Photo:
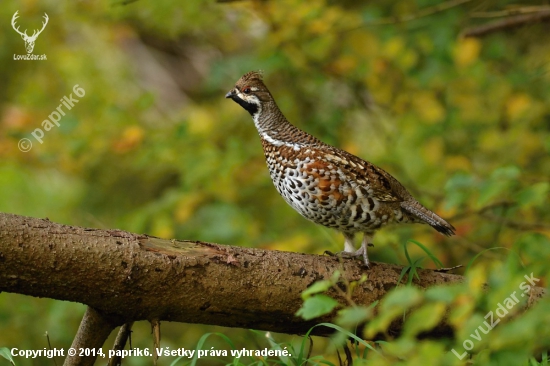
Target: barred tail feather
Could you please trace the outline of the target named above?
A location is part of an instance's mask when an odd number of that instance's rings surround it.
[[[401,207],[407,212],[411,214],[422,222],[426,223],[433,227],[437,231],[445,235],[450,236],[455,234],[455,228],[445,220],[433,212],[429,210],[416,201],[401,201]]]

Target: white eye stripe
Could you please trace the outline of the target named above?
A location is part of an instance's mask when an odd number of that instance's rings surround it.
[[[241,99],[246,101],[250,103],[254,103],[255,104],[260,105],[260,101],[257,96],[253,95],[249,95],[239,92],[237,92],[237,96]]]
[[[256,87],[250,87],[250,90],[253,91],[257,91],[260,89]]]
[[[258,105],[260,105],[261,104],[259,99],[257,98],[259,97],[252,95],[254,96],[248,96],[247,100],[252,103],[254,103]]]

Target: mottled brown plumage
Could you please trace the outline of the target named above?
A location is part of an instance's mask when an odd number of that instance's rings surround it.
[[[453,235],[455,228],[437,215],[423,206],[394,178],[382,169],[347,152],[327,144],[289,123],[279,109],[258,72],[249,72],[240,78],[233,89],[226,94],[226,98],[231,98],[251,114],[260,137],[269,171],[275,187],[289,205],[306,218],[316,223],[333,228],[343,233],[345,237],[344,256],[363,256],[365,265],[368,266],[367,246],[371,243],[375,231],[390,223],[426,223],[445,235]],[[353,242],[353,237],[358,232],[364,233],[363,241],[360,249],[356,251]]]

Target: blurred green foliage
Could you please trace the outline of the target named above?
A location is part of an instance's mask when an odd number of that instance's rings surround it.
[[[339,250],[344,240],[339,234],[306,221],[285,204],[272,186],[252,121],[240,107],[222,97],[245,71],[264,69],[266,82],[289,121],[322,139],[383,167],[408,187],[420,201],[453,223],[458,235],[448,240],[426,226],[416,225],[386,228],[376,236],[376,248],[370,251],[371,259],[406,264],[402,244],[413,238],[427,246],[446,266],[468,263],[475,255],[490,247],[514,248],[528,268],[547,285],[550,223],[550,50],[545,23],[496,32],[483,38],[460,38],[460,31],[487,20],[473,17],[476,12],[504,10],[514,6],[511,1],[468,2],[407,21],[396,20],[440,3],[434,0],[408,1],[335,2],[330,0],[135,2],[108,1],[59,3],[24,1],[6,3],[0,10],[0,64],[0,210],[75,225],[126,230],[160,236],[313,253]],[[0,346],[38,348],[46,346],[41,336],[47,329],[54,344],[68,346],[84,308],[80,305],[3,293],[0,297]],[[465,340],[474,314],[483,314],[494,302],[481,305],[483,296],[472,285],[465,294],[451,289],[447,297],[417,293],[420,310],[437,317],[443,304],[458,303],[465,308],[456,324]],[[507,333],[534,329],[536,320],[504,325],[485,339],[483,345],[527,354],[548,341],[548,334],[533,333],[511,346],[505,343]],[[421,330],[412,313],[407,331],[392,347],[394,353],[412,361],[447,348],[440,342],[414,343],[413,336]],[[22,30],[39,26],[45,11],[51,20],[37,40],[34,54],[47,54],[47,61],[15,61],[13,54],[25,54],[24,43],[8,22],[17,9]],[[477,285],[499,273],[501,286],[515,286],[516,270],[504,285],[508,269],[493,263],[507,263],[507,253],[492,250],[481,257]],[[163,342],[172,346],[193,348],[202,333],[217,327],[189,327],[175,324],[164,326]],[[31,135],[78,85],[87,92],[50,131],[45,131],[42,145]],[[18,150],[18,142],[27,137],[34,145],[28,153]],[[149,346],[149,340],[136,330],[134,346]],[[244,344],[251,342],[246,334],[234,331]],[[411,247],[410,256],[423,256],[423,250]],[[135,358],[131,364],[149,363]],[[522,6],[540,4],[527,1]]]
[[[348,304],[340,304],[324,293],[343,293],[341,288],[350,289],[354,283],[349,283],[337,273],[331,279],[316,282],[303,293],[304,305],[296,314],[306,319],[329,314],[337,307],[336,325],[348,331],[340,331],[332,337],[334,345],[341,347],[348,341],[350,332],[358,333],[368,340],[383,335],[389,340],[373,342],[367,346],[359,342],[352,346],[356,352],[355,364],[378,365],[461,365],[465,364],[486,365],[547,365],[550,360],[547,353],[550,346],[550,336],[548,310],[550,299],[546,297],[537,300],[532,288],[546,284],[550,276],[550,270],[537,268],[532,257],[526,256],[528,264],[524,264],[518,255],[520,248],[513,248],[514,255],[509,255],[505,262],[477,263],[475,257],[470,264],[464,282],[443,286],[435,286],[423,291],[411,285],[401,285],[391,291],[377,304],[366,307],[353,303],[351,293],[346,297]],[[426,337],[426,332],[432,331],[444,318],[452,328],[453,336],[447,335],[439,337]],[[546,256],[550,240],[539,238],[531,243],[538,256]],[[403,320],[402,333],[397,335],[391,331],[390,326],[396,320]],[[374,345],[376,352],[364,352]],[[539,244],[547,247],[542,249]]]

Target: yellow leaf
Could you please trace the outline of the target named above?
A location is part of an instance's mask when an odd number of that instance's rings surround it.
[[[32,127],[32,122],[36,123],[36,118],[30,114],[27,110],[15,105],[8,105],[5,109],[3,114],[0,118],[0,124],[5,126],[9,129],[18,130],[22,130],[28,126]]]
[[[283,239],[285,240],[279,240],[268,245],[265,247],[274,250],[286,251],[290,250],[295,251],[301,251],[305,252],[305,251],[309,250],[311,239],[311,237],[303,233],[298,233]]]
[[[462,67],[467,66],[471,64],[479,57],[479,53],[481,49],[481,43],[478,39],[474,38],[465,38],[458,41],[456,46],[454,50],[454,59],[457,66]]]
[[[196,210],[198,206],[202,200],[202,195],[197,193],[182,197],[177,204],[174,212],[176,223],[185,223],[192,215]]]
[[[335,73],[342,75],[348,74],[356,68],[358,63],[358,59],[357,58],[350,55],[344,55],[340,57],[337,60],[331,64],[332,68]]]
[[[438,164],[441,160],[443,156],[444,152],[444,148],[443,141],[441,137],[434,137],[429,140],[425,143],[424,143],[422,148],[423,150],[423,155],[426,161],[434,165]]]
[[[527,94],[523,93],[519,94],[513,94],[508,100],[506,104],[506,113],[508,118],[514,120],[522,116],[523,113],[528,110],[532,102],[530,98]]]
[[[174,229],[172,221],[167,215],[161,215],[163,214],[157,216],[153,222],[152,229],[152,235],[162,238],[168,239],[174,237]]]
[[[519,164],[528,164],[539,156],[540,152],[543,148],[541,136],[535,132],[518,128],[508,131],[508,138],[509,144],[508,146],[516,144],[517,153],[516,157]],[[519,135],[522,138],[518,138]]]
[[[349,37],[347,37],[346,42],[348,49],[352,50],[354,54],[360,57],[366,61],[372,59],[375,55],[379,53],[379,40],[371,33],[364,30],[358,30],[350,33]]]
[[[384,49],[384,54],[389,57],[393,59],[394,58],[396,58],[401,55],[405,46],[404,43],[403,39],[400,37],[394,37],[387,42]]]
[[[199,135],[206,134],[210,133],[212,129],[213,125],[213,115],[207,109],[199,107],[190,108],[187,123],[190,133]]]
[[[487,281],[487,275],[484,268],[476,267],[474,262],[474,264],[469,270],[469,275],[467,281],[469,289],[469,294],[475,296],[479,296],[483,291],[484,286]]]
[[[471,163],[469,159],[468,160],[465,156],[459,155],[453,155],[455,156],[450,156],[446,157],[445,162],[445,168],[449,171],[471,171],[472,169]]]
[[[355,142],[349,141],[343,146],[344,150],[349,152],[355,155],[360,155],[361,151],[360,148]]]
[[[330,24],[323,19],[317,19],[312,21],[308,24],[310,33],[317,35],[326,33],[331,28],[332,24]]]
[[[475,302],[472,297],[466,294],[460,294],[455,300],[449,315],[449,322],[459,329],[463,327],[466,321],[471,315],[474,309]]]
[[[123,130],[121,137],[113,143],[113,150],[119,153],[124,153],[131,150],[135,148],[141,144],[145,136],[145,131],[139,126],[130,126]]]
[[[445,117],[445,110],[439,101],[435,97],[433,93],[427,92],[421,92],[413,96],[413,100],[416,110],[422,119],[422,120],[431,124],[439,122]]]
[[[398,64],[405,70],[409,70],[410,69],[416,65],[418,61],[418,54],[414,51],[411,49],[406,49],[402,54],[397,60]]]

